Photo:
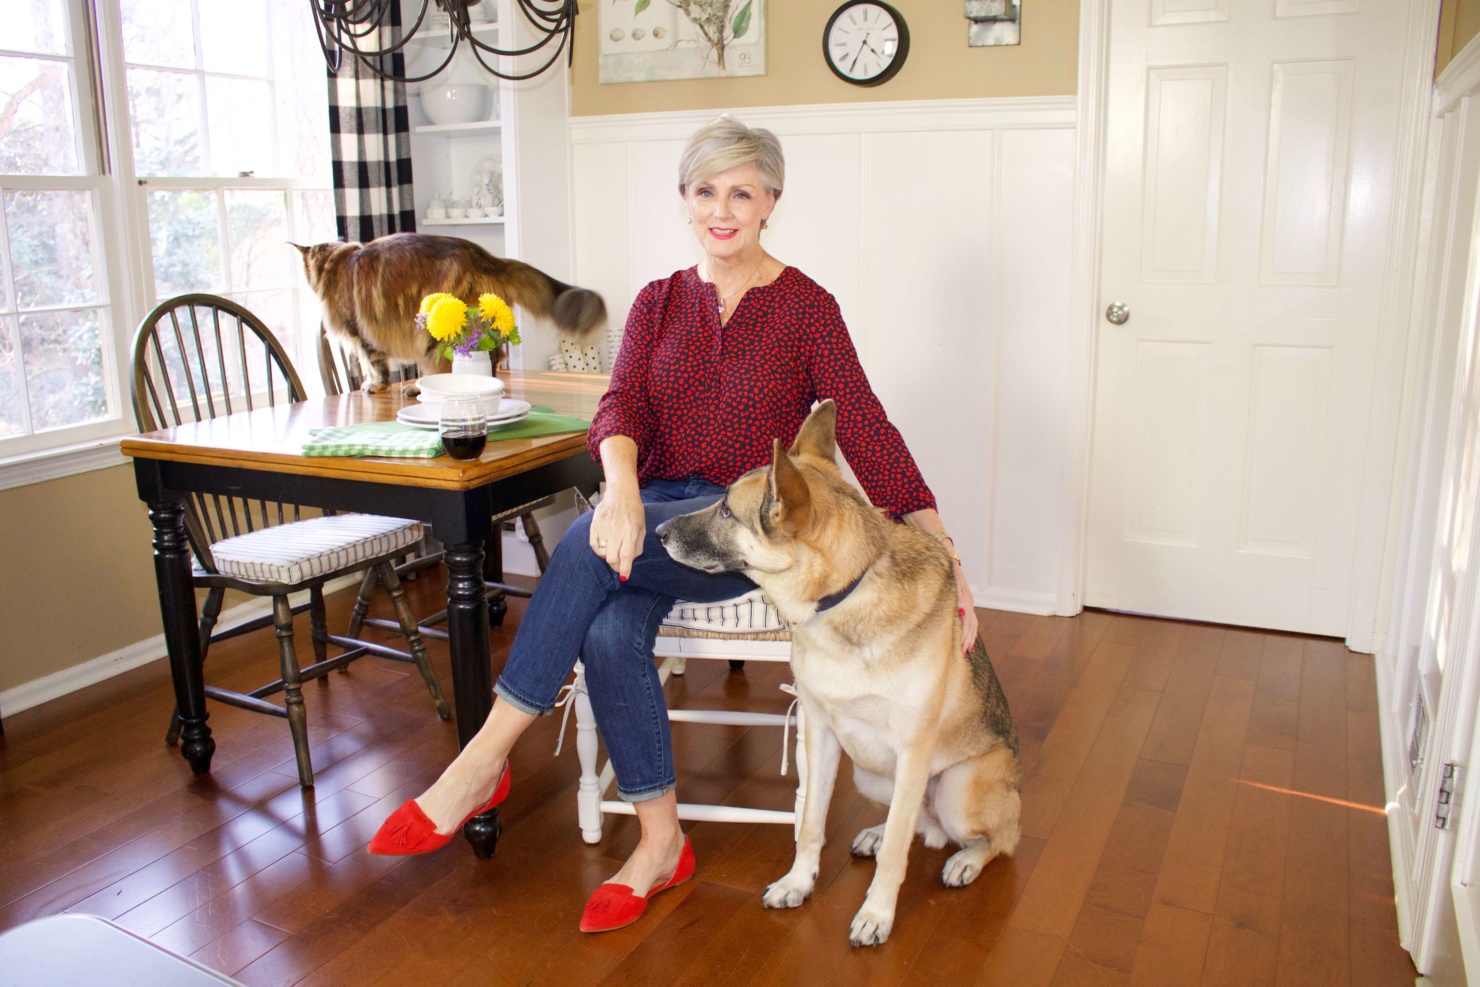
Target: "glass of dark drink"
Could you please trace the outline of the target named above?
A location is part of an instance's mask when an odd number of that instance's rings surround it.
[[[441,404],[440,419],[440,434],[446,453],[454,459],[471,460],[479,458],[486,447],[487,439],[487,416],[481,400],[475,396],[450,396]]]

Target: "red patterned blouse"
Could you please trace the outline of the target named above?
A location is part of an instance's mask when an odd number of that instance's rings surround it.
[[[646,285],[634,301],[609,383],[589,432],[589,448],[597,458],[602,439],[625,434],[637,443],[639,480],[703,478],[723,486],[771,460],[773,437],[790,443],[815,402],[830,397],[838,404],[838,443],[872,503],[896,517],[937,506],[912,457],[868,383],[834,297],[797,269],[788,266],[770,285],[749,289],[726,325],[719,324],[717,292],[691,268]]]

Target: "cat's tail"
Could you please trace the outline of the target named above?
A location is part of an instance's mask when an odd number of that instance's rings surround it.
[[[510,300],[539,316],[553,321],[560,331],[579,338],[587,336],[605,324],[607,316],[604,300],[593,290],[568,285],[527,264],[511,260],[503,260],[505,286]]]
[[[591,289],[566,286],[555,297],[552,309],[552,319],[561,330],[579,338],[589,335],[606,323],[607,315],[603,297]]]

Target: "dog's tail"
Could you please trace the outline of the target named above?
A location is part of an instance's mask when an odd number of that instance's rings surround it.
[[[490,290],[494,291],[538,316],[550,320],[563,332],[579,338],[587,336],[605,324],[607,316],[604,299],[592,290],[568,285],[532,266],[516,260],[496,258],[484,252],[484,258],[494,264],[483,266]]]

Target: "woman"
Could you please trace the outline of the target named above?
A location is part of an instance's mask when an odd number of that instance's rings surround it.
[[[681,159],[679,188],[690,228],[706,254],[701,264],[645,286],[633,304],[609,386],[589,431],[590,446],[604,468],[606,492],[595,512],[578,519],[560,543],[526,611],[495,690],[498,696],[482,729],[427,792],[396,810],[370,844],[371,853],[417,853],[444,846],[466,820],[501,802],[510,785],[505,761],[514,742],[537,716],[549,713],[577,658],[584,659],[590,699],[616,771],[620,797],[634,803],[642,834],[632,857],[591,897],[581,921],[584,932],[620,928],[638,919],[650,895],[689,879],[694,857],[679,825],[667,713],[652,656],[658,626],[676,598],[705,603],[733,598],[754,588],[741,574],[704,574],[672,562],[651,532],[665,519],[709,506],[739,475],[770,462],[772,438],[791,439],[817,399],[833,398],[839,408],[838,443],[873,503],[950,544],[919,470],[868,385],[834,299],[805,275],[770,256],[759,241],[783,188],[784,164],[776,136],[724,116],[694,134]],[[977,632],[971,592],[956,560],[964,643],[969,647]]]

